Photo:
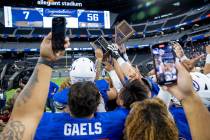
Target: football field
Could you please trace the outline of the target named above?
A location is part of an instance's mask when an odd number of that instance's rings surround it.
[[[60,86],[60,85],[63,81],[65,78],[52,78],[51,81],[54,82],[59,86]],[[12,98],[13,94],[14,94],[16,89],[12,89],[6,92],[7,100],[11,98]]]

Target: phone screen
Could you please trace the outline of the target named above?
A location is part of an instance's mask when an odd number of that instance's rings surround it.
[[[63,50],[65,49],[64,46],[65,39],[66,27],[66,21],[65,17],[56,17],[52,19],[52,47],[54,52],[61,51],[59,50]]]
[[[157,80],[160,85],[166,85],[176,83],[177,79],[177,71],[175,65],[175,54],[174,54],[172,45],[169,43],[163,43],[159,44],[152,46],[152,52],[156,75]]]

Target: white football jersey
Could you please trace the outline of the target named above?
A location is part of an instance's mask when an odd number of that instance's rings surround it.
[[[210,74],[206,75],[199,72],[193,72],[189,73],[191,74],[193,82],[193,86],[195,90],[201,98],[203,102],[206,106],[210,107]]]

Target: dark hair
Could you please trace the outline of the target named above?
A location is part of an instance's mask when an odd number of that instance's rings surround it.
[[[98,106],[100,102],[100,94],[94,83],[90,82],[79,82],[74,84],[73,84],[71,88],[71,93],[69,94],[68,103],[71,114],[75,117],[82,118],[82,117],[86,117],[96,112]]]
[[[141,101],[148,98],[148,95],[149,91],[147,87],[145,86],[143,82],[137,79],[138,80],[134,80],[128,83],[122,90],[120,96],[121,100],[123,100],[123,106],[127,108],[128,109],[130,109],[130,105],[134,102],[137,101]]]

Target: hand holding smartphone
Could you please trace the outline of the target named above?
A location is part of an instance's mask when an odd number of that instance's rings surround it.
[[[52,20],[52,48],[54,53],[56,53],[56,52],[65,50],[64,46],[66,33],[66,21],[65,17],[54,17]]]
[[[155,70],[157,81],[160,85],[166,85],[173,84],[177,82],[177,71],[175,65],[175,54],[173,50],[173,47],[171,43],[165,42],[166,43],[162,43],[154,45],[151,47],[151,51],[152,53]]]

